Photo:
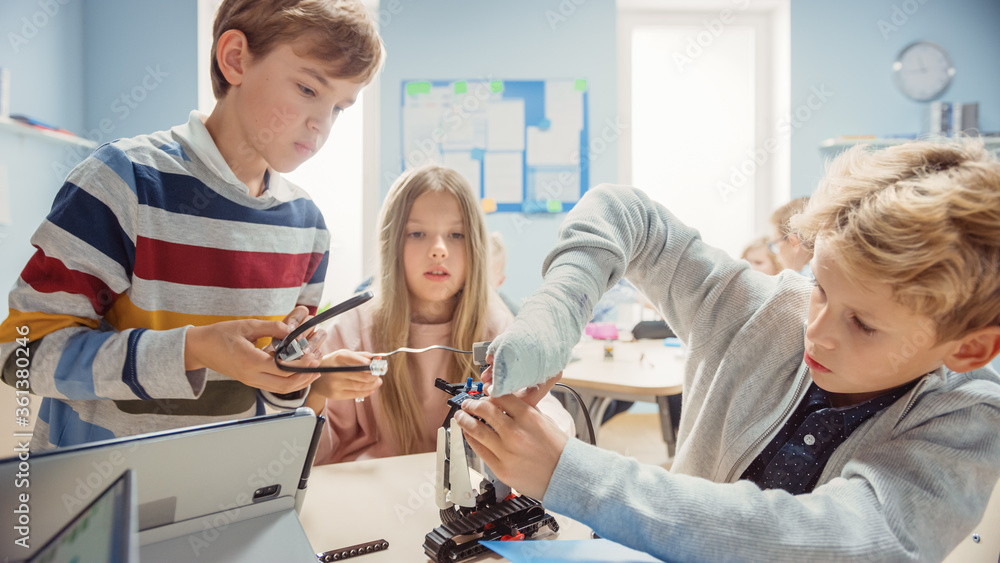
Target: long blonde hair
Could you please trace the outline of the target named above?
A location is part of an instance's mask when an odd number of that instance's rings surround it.
[[[372,341],[375,350],[392,350],[408,344],[411,312],[403,262],[403,248],[406,223],[415,200],[426,192],[445,192],[455,197],[461,210],[465,231],[466,259],[466,277],[464,286],[455,297],[457,302],[452,319],[451,347],[470,351],[474,342],[481,338],[485,326],[488,297],[488,249],[484,215],[468,182],[454,170],[433,163],[406,171],[396,181],[387,195],[381,210],[378,235],[379,255],[378,302],[373,313]],[[419,437],[422,406],[418,404],[404,353],[388,357],[389,368],[380,391],[382,414],[402,455],[415,453]],[[453,383],[478,374],[468,354],[452,354],[450,363],[441,376]]]

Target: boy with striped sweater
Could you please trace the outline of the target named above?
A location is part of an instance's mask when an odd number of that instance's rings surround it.
[[[4,382],[44,397],[32,441],[32,449],[59,447],[121,436],[263,414],[265,401],[280,407],[300,406],[305,389],[319,374],[293,374],[276,369],[272,356],[259,348],[271,338],[283,338],[307,314],[316,314],[328,260],[329,236],[320,211],[304,191],[278,175],[293,170],[322,147],[339,112],[351,105],[382,64],[384,47],[362,3],[340,0],[227,0],[219,7],[214,26],[212,81],[218,104],[208,117],[193,111],[187,125],[103,145],[69,174],[48,216],[31,239],[37,249],[9,295],[9,315],[0,328],[0,363]]]

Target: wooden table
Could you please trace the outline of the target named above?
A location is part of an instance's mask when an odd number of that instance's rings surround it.
[[[305,499],[300,514],[302,525],[315,551],[319,552],[380,539],[388,540],[389,550],[349,559],[361,563],[429,561],[422,548],[425,535],[441,524],[438,508],[434,500],[436,453],[413,455],[312,467]],[[590,529],[583,524],[554,513],[561,530],[554,535],[545,528],[537,534],[539,538],[564,540],[590,538]],[[504,560],[499,556],[488,551],[469,561]]]
[[[574,388],[585,401],[596,431],[607,407],[611,400],[641,401],[657,403],[659,410],[661,427],[669,458],[674,456],[676,444],[676,426],[679,413],[685,357],[681,348],[664,346],[663,340],[619,341],[585,340],[574,349],[574,356],[579,358],[568,365],[563,372],[562,382]],[[578,429],[585,428],[585,423],[578,415],[577,420]],[[571,409],[575,400],[567,398],[567,408]],[[605,350],[609,345],[612,349],[609,357]]]

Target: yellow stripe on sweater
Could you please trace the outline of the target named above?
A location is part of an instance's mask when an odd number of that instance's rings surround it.
[[[127,294],[122,294],[111,307],[105,318],[112,326],[119,330],[124,330],[132,328],[144,328],[158,330],[168,330],[189,325],[198,326],[203,326],[231,320],[254,319],[271,321],[275,320],[279,321],[283,320],[285,316],[237,316],[188,314],[162,310],[149,311],[141,308],[132,303]]]
[[[27,338],[32,341],[37,340],[47,335],[62,329],[77,326],[85,326],[95,330],[99,325],[100,321],[96,319],[83,318],[70,315],[39,312],[23,312],[10,307],[8,315],[0,327],[0,342],[12,342],[19,338]],[[21,334],[18,329],[25,333],[25,326],[27,334]]]

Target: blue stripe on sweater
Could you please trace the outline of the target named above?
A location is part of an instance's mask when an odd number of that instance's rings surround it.
[[[137,181],[133,164],[124,151],[112,144],[106,144],[97,148],[91,157],[98,159],[103,162],[128,185],[133,193],[137,193]]]
[[[324,283],[327,271],[329,259],[329,250],[323,254],[324,255],[309,281],[307,283],[311,284],[316,283]]]
[[[154,167],[133,163],[138,186],[137,194],[140,205],[146,205],[173,213],[230,221],[297,228],[312,227],[326,229],[325,223],[317,206],[308,198],[299,198],[263,209],[255,209],[230,200],[220,195],[196,177],[159,171]],[[169,191],[162,188],[165,184],[170,186]]]
[[[169,143],[166,143],[158,147],[161,150],[176,157],[180,158],[185,161],[189,161],[191,160],[186,153],[181,145],[177,142],[173,142]]]
[[[50,222],[78,238],[121,265],[127,276],[131,277],[134,264],[135,246],[120,225],[118,218],[110,208],[98,199],[78,186],[67,181],[57,194],[48,218]]]
[[[49,442],[58,447],[65,447],[85,443],[114,438],[114,434],[110,430],[82,420],[77,412],[73,410],[71,406],[57,399],[45,397],[42,402],[38,417],[49,425]]]
[[[57,391],[72,400],[91,400],[105,398],[97,395],[95,389],[93,367],[94,360],[100,348],[115,332],[105,332],[88,331],[75,334],[67,340],[54,373],[54,383]]]
[[[129,386],[139,399],[146,400],[151,400],[153,399],[144,388],[138,380],[137,349],[140,336],[148,329],[133,329],[129,334],[126,358],[124,364],[122,372],[122,381]]]
[[[126,152],[113,144],[101,145],[92,156],[103,162],[122,179],[137,196],[140,203],[170,212],[216,219],[278,226],[327,228],[316,204],[307,198],[299,198],[264,209],[250,208],[222,197],[194,176],[163,172],[152,166],[131,161]],[[158,148],[173,157],[178,154],[169,144]],[[171,186],[169,191],[162,190],[165,183]],[[181,153],[182,158],[188,155]]]

